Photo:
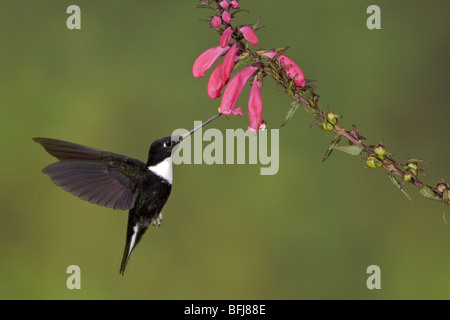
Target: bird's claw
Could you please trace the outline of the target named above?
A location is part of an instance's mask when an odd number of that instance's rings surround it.
[[[152,220],[152,224],[157,227],[159,227],[161,223],[163,218],[162,213],[159,213],[159,215],[157,217]]]

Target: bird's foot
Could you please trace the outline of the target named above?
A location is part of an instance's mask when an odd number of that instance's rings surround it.
[[[161,223],[163,218],[162,213],[159,213],[159,215],[157,217],[152,220],[152,224],[157,227],[159,227]]]

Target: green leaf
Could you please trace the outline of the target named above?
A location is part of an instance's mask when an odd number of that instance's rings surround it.
[[[397,188],[406,196],[410,203],[411,202],[412,202],[411,198],[408,194],[402,187],[400,183],[398,181],[393,174],[389,173],[388,176],[393,185]]]
[[[432,200],[442,201],[442,198],[437,195],[427,186],[423,186],[422,190],[421,188],[420,190],[420,194],[427,199]]]
[[[258,17],[258,18],[254,24],[253,23],[252,29],[256,30],[256,28],[257,30],[259,26],[261,21],[261,17]]]
[[[346,153],[352,155],[357,156],[355,155],[360,155],[364,149],[364,147],[355,145],[344,146],[340,146],[330,145],[330,148],[338,151]]]
[[[318,109],[313,107],[308,104],[303,104],[303,107],[306,112],[310,114],[317,114],[319,113]]]
[[[198,9],[210,9],[217,10],[213,8],[212,9],[211,5],[207,4],[197,4],[199,5],[194,5],[189,7],[189,8]]]
[[[323,158],[322,161],[323,163],[329,157],[334,150],[333,147],[337,146],[340,143],[341,139],[341,135],[337,135],[331,142],[328,149]]]
[[[281,125],[280,127],[281,127],[285,126],[295,113],[301,104],[295,101],[291,103],[291,107],[289,111],[287,112],[285,120]]]

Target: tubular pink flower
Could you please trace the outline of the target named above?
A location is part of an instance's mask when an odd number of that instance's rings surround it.
[[[193,76],[197,78],[198,77],[202,77],[204,76],[204,72],[208,70],[218,59],[218,58],[224,54],[228,51],[229,47],[227,46],[224,48],[220,47],[222,46],[218,46],[209,49],[202,53],[195,61],[193,67]]]
[[[230,27],[229,27],[225,29],[221,36],[220,40],[220,44],[222,48],[227,47],[231,39],[231,37],[233,33],[233,29]]]
[[[258,68],[252,66],[248,66],[240,71],[233,77],[224,91],[224,95],[221,102],[220,108],[220,112],[226,115],[230,114],[242,116],[241,108],[235,108],[240,95],[245,85],[252,75],[256,72]]]
[[[222,14],[222,18],[225,22],[229,24],[231,21],[231,15],[228,11],[224,11]]]
[[[224,0],[220,2],[220,5],[223,9],[228,10],[229,8],[229,4],[227,0]]]
[[[226,55],[223,62],[217,66],[217,67],[210,76],[207,87],[207,91],[208,95],[211,99],[215,99],[221,96],[221,91],[223,87],[227,84],[236,61],[237,61],[241,58],[235,54],[240,50],[235,43],[229,50]]]
[[[219,29],[221,25],[222,21],[220,17],[216,16],[214,16],[211,21],[211,24],[214,28]]]
[[[256,132],[258,132],[262,122],[263,105],[261,96],[261,92],[262,80],[258,80],[258,75],[256,75],[253,81],[251,90],[248,103],[248,112],[250,123],[249,130]]]
[[[210,98],[211,99],[215,99],[221,96],[221,92],[222,88],[226,85],[226,82],[224,76],[224,72],[223,68],[224,62],[221,62],[216,68],[211,75],[208,82],[207,89],[207,93]]]
[[[239,6],[238,2],[233,0],[233,1],[230,2],[231,6],[235,9],[237,9]]]
[[[224,75],[225,82],[227,83],[231,75],[231,73],[234,67],[236,60],[239,60],[239,57],[237,57],[237,53],[239,50],[236,43],[228,50],[223,62],[224,63],[223,67]]]
[[[258,39],[254,30],[251,28],[247,26],[244,26],[239,29],[239,30],[243,35],[246,40],[252,44],[250,45],[256,46],[258,43]]]
[[[304,75],[302,71],[298,65],[291,59],[285,55],[283,54],[282,54],[277,57],[277,61],[283,66],[286,66],[291,65],[285,69],[285,72],[288,77],[293,78],[296,76],[294,80],[296,86],[299,87],[304,87],[306,83]],[[268,51],[270,52],[265,52],[264,55],[269,58],[272,59],[277,55],[277,51]]]

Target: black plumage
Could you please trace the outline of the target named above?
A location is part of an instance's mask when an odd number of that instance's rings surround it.
[[[160,176],[150,169],[167,159],[171,160],[171,154],[174,147],[182,140],[172,142],[171,137],[165,137],[154,142],[151,146],[147,163],[126,156],[60,140],[44,138],[34,138],[33,140],[43,146],[47,152],[60,161],[43,168],[43,172],[49,176],[55,184],[72,194],[86,201],[110,208],[124,210],[129,210],[129,216],[127,228],[126,243],[120,271],[123,274],[132,251],[136,246],[151,223],[159,225],[161,218],[161,211],[171,193],[171,182],[166,177]],[[172,168],[170,164],[170,177]]]

